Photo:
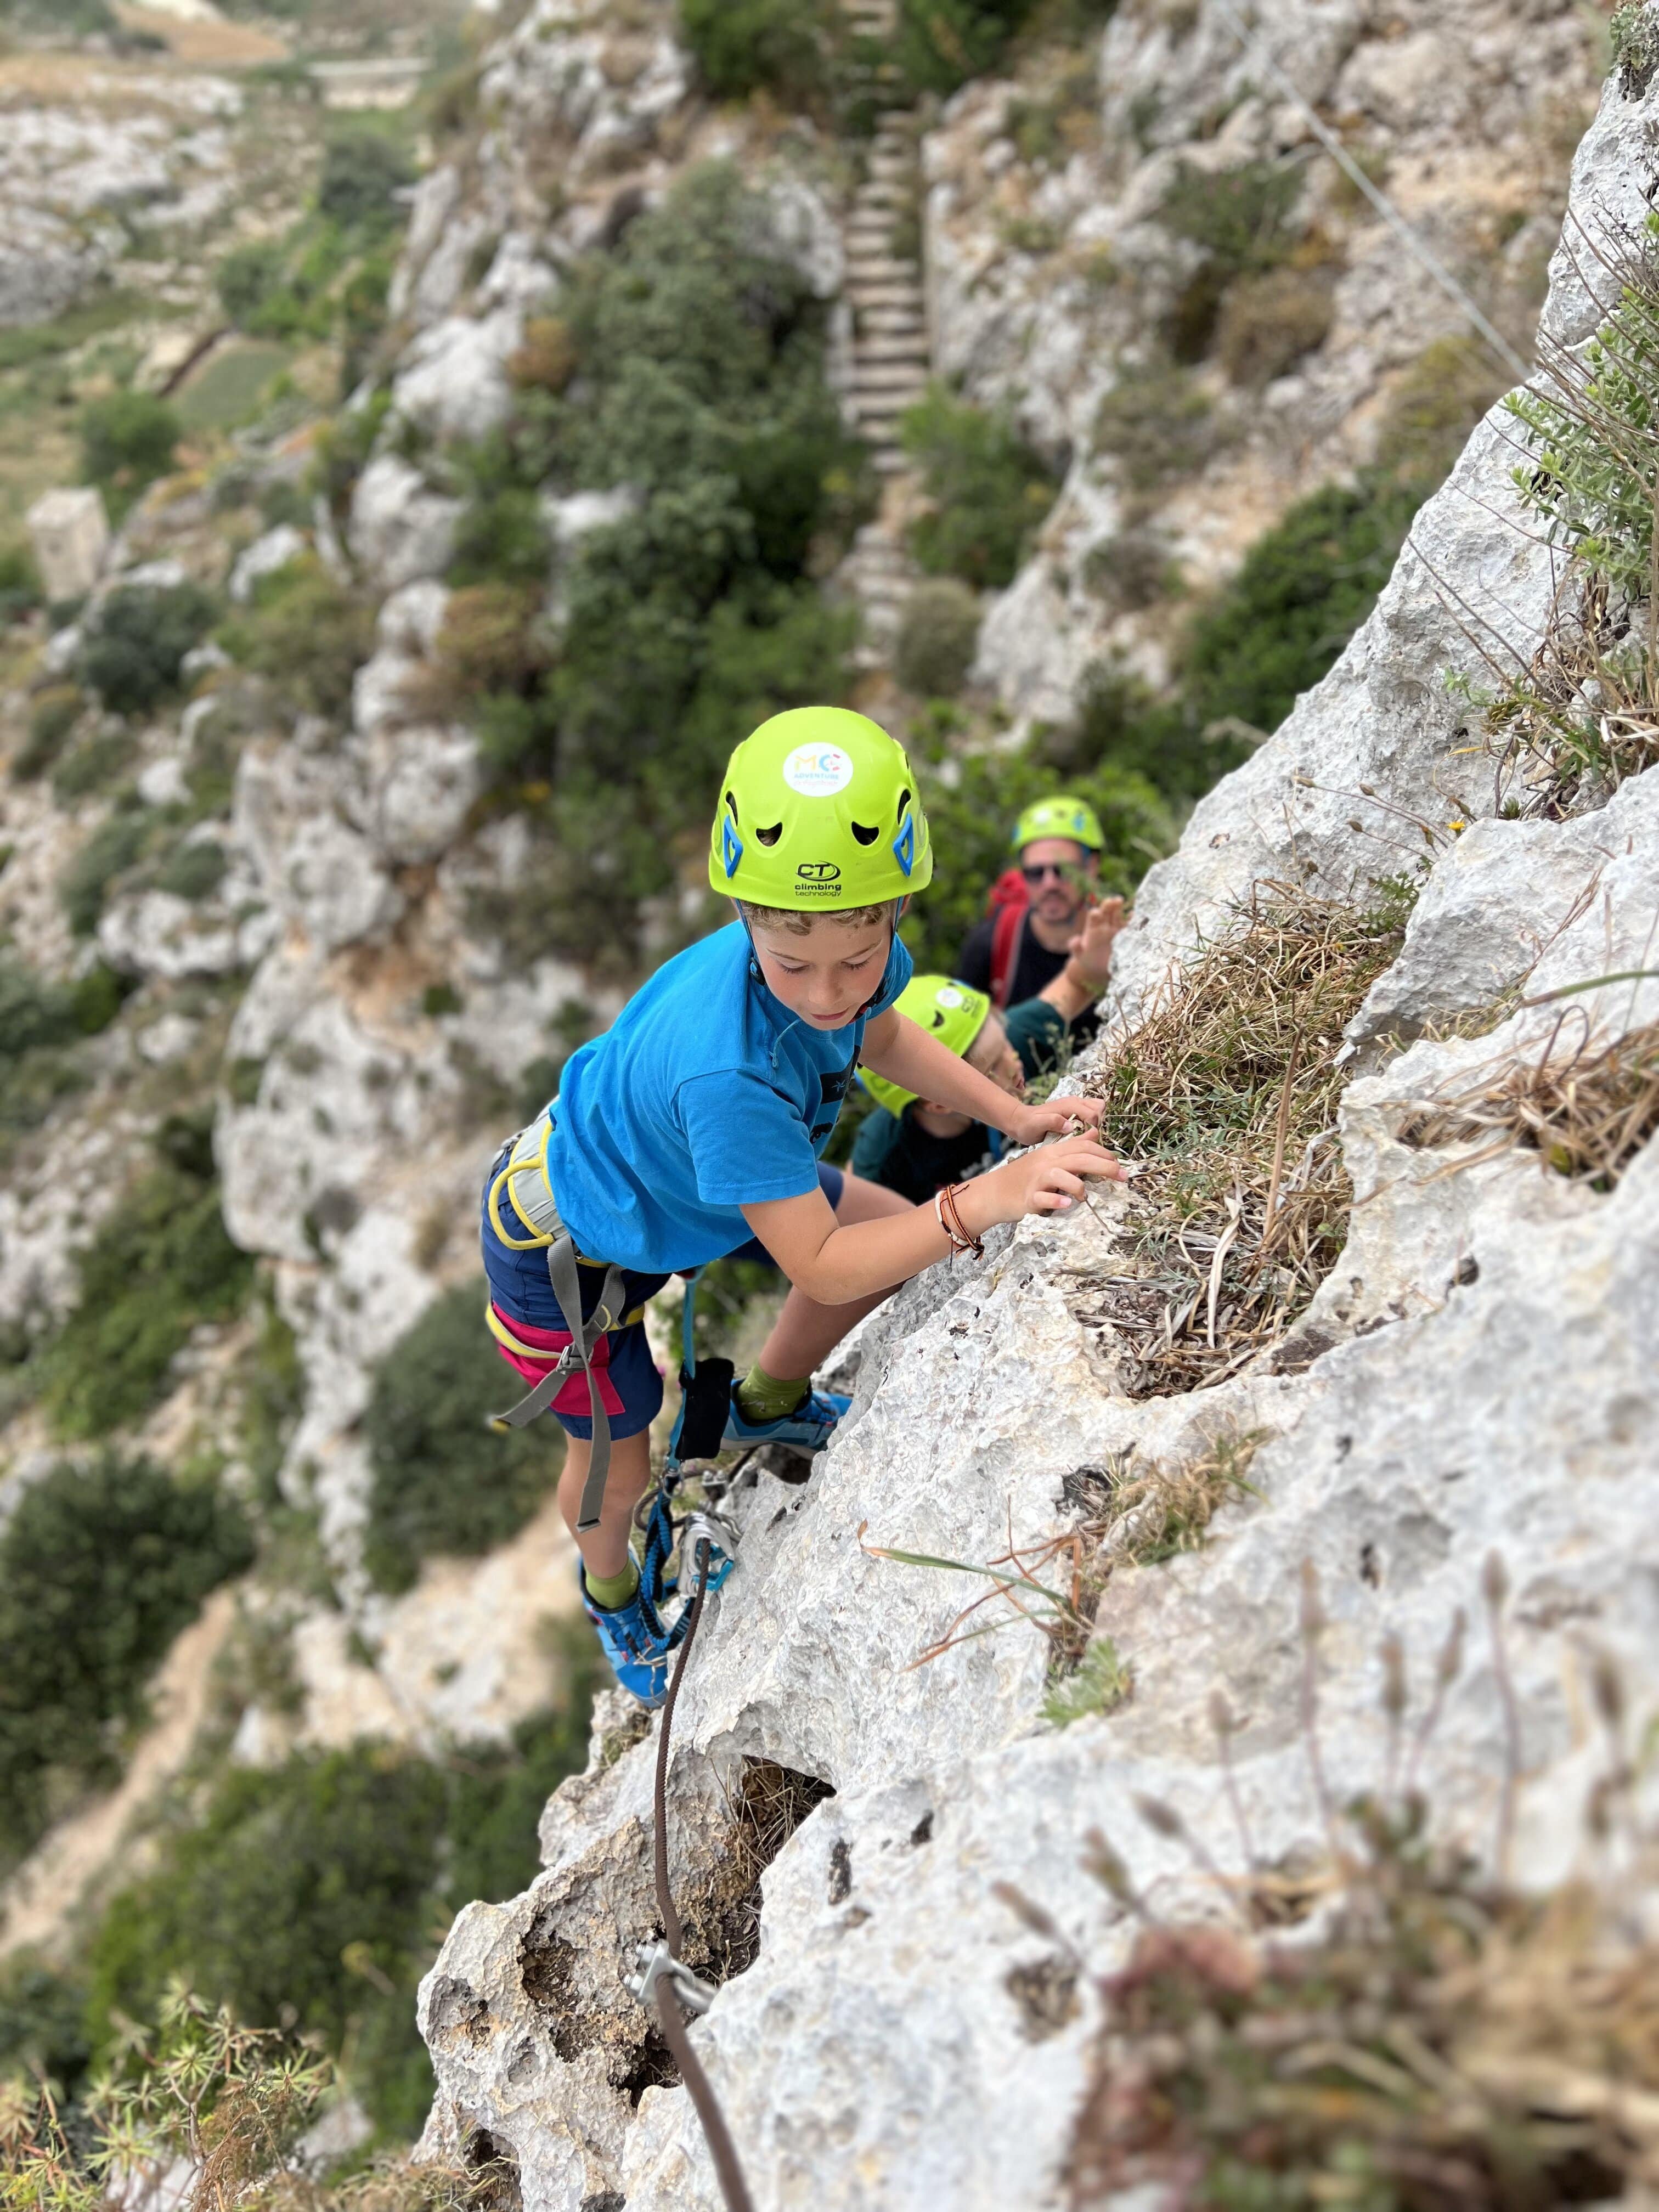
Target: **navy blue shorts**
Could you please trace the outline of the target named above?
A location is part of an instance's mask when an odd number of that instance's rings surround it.
[[[543,1247],[515,1251],[498,1237],[489,1215],[488,1191],[508,1156],[505,1146],[489,1170],[481,1211],[481,1242],[491,1303],[500,1318],[526,1344],[552,1358],[569,1339],[568,1326],[554,1294]],[[641,1321],[610,1334],[595,1350],[594,1368],[614,1439],[629,1437],[647,1429],[663,1404],[663,1382]],[[587,1382],[579,1370],[550,1408],[568,1435],[586,1440],[593,1433]],[[662,1288],[669,1275],[623,1271],[625,1311],[631,1312]],[[580,1263],[579,1268],[584,1321],[591,1316],[600,1298],[606,1267]],[[820,1162],[817,1170],[819,1186],[833,1209],[839,1206],[843,1189],[842,1170]],[[775,1265],[758,1239],[751,1237],[726,1256]],[[498,1202],[503,1224],[514,1236],[532,1233],[514,1211],[504,1188]],[[497,1348],[530,1388],[545,1367],[512,1356],[499,1342]]]

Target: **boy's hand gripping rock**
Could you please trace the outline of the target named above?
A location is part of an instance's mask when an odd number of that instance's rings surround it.
[[[1127,1182],[1129,1172],[1101,1143],[1097,1136],[1085,1133],[1069,1136],[1028,1152],[959,1187],[957,1202],[964,1223],[978,1235],[998,1223],[1015,1220],[1030,1212],[1047,1213],[1065,1211],[1086,1195],[1086,1179]]]
[[[1079,1125],[1097,1127],[1103,1112],[1103,1102],[1096,1098],[1076,1097],[1036,1105],[1017,1105],[1004,1123],[1005,1132],[1014,1144],[1023,1146],[1040,1145],[1048,1136],[1067,1134]]]

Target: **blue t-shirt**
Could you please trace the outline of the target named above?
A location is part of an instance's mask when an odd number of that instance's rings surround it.
[[[563,1069],[547,1158],[558,1211],[581,1253],[646,1273],[696,1267],[735,1249],[750,1236],[740,1206],[801,1195],[817,1188],[817,1160],[829,1141],[856,1066],[867,1018],[893,1005],[914,972],[910,955],[896,937],[877,993],[866,1013],[837,1031],[818,1031],[790,1012],[761,981],[744,926],[736,921],[668,961],[629,1000],[610,1030],[579,1048]]]

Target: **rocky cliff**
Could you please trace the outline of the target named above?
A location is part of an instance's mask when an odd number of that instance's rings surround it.
[[[1261,1867],[1318,1864],[1326,1808],[1383,1790],[1398,1747],[1400,1668],[1414,1730],[1433,1701],[1419,1775],[1435,1827],[1540,1887],[1598,1863],[1583,1820],[1605,1754],[1597,1705],[1650,1709],[1659,1462],[1654,1446],[1656,1180],[1648,1083],[1659,990],[1648,969],[1659,916],[1654,772],[1593,778],[1566,804],[1548,776],[1497,784],[1483,691],[1512,666],[1539,671],[1574,580],[1511,483],[1517,429],[1500,409],[1480,426],[1343,659],[1272,739],[1200,804],[1176,854],[1148,876],[1119,965],[1118,1025],[1073,1079],[1133,1109],[1193,1042],[1205,964],[1253,947],[1229,977],[1240,1002],[1265,929],[1337,943],[1327,919],[1395,897],[1335,1034],[1311,1020],[1282,1081],[1291,1102],[1299,1066],[1328,1069],[1333,1115],[1289,1156],[1282,1106],[1268,1218],[1340,1150],[1334,1253],[1315,1297],[1230,1357],[1230,1238],[1270,1238],[1240,1179],[1165,1337],[1190,1339],[1199,1389],[1171,1385],[1122,1286],[1145,1284],[1157,1176],[1063,1220],[1028,1224],[912,1284],[862,1333],[855,1411],[803,1487],[763,1475],[741,1497],[741,1561],[706,1626],[679,1705],[670,1795],[672,1868],[698,1961],[724,1984],[696,2035],[762,2205],[1032,2207],[1055,2202],[1101,2012],[1093,1970],[1123,1960],[1140,1918],[1206,1909],[1183,1830],[1242,1881],[1231,1790]],[[635,1943],[651,1936],[652,1739],[611,1711],[597,1732],[593,1765],[547,1808],[542,1877],[523,1897],[464,1911],[422,1992],[422,2021],[441,2077],[432,2146],[489,2141],[537,2208],[714,2206],[720,2200],[695,2118],[620,1979]],[[1653,191],[1655,97],[1630,68],[1615,75],[1578,154],[1542,327],[1546,346],[1584,356]],[[1095,1711],[1055,1698],[1056,1644],[1028,1618],[952,1642],[958,1608],[988,1585],[875,1548],[975,1565],[1021,1556],[1057,1582],[1074,1536],[1095,1577],[1085,1658]],[[1358,63],[1319,10],[1283,12],[1284,43],[1325,87],[1344,68],[1382,100],[1414,70],[1445,88],[1449,154],[1472,94],[1435,65],[1427,27]],[[1587,1160],[1559,1097],[1613,1068],[1627,1140]],[[1170,1536],[1170,1492],[1221,1463],[1206,1529]],[[1460,1609],[1474,1619],[1464,1670],[1434,1662]],[[1123,1523],[1159,1496],[1167,1542],[1138,1544]],[[1098,1828],[1123,1862],[1104,1887],[1083,1862]]]

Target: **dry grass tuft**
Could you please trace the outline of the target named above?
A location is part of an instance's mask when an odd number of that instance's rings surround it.
[[[1341,1252],[1352,1193],[1334,1141],[1341,1078],[1334,1062],[1345,1027],[1401,945],[1410,894],[1390,880],[1373,911],[1314,898],[1287,884],[1260,883],[1234,925],[1179,974],[1146,1018],[1089,1082],[1091,1093],[1105,1100],[1108,1139],[1122,1155],[1145,1164],[1130,1192],[1131,1265],[1123,1273],[1090,1282],[1076,1310],[1085,1324],[1104,1324],[1136,1359],[1128,1395],[1165,1395],[1219,1382],[1282,1336]]]
[[[1553,1170],[1605,1191],[1612,1188],[1624,1167],[1659,1127],[1659,1024],[1648,1024],[1596,1048],[1588,1036],[1565,1054],[1558,1049],[1559,1029],[1534,1062],[1501,1064],[1463,1091],[1413,1112],[1401,1127],[1401,1140],[1424,1150],[1487,1139],[1483,1150],[1455,1164],[1464,1169],[1520,1146],[1536,1151]]]
[[[719,1862],[686,1917],[686,1958],[699,1973],[721,1984],[746,1970],[759,1954],[763,1875],[817,1805],[835,1794],[832,1785],[769,1760],[749,1759],[744,1761],[740,1782],[728,1803],[730,1826]]]

